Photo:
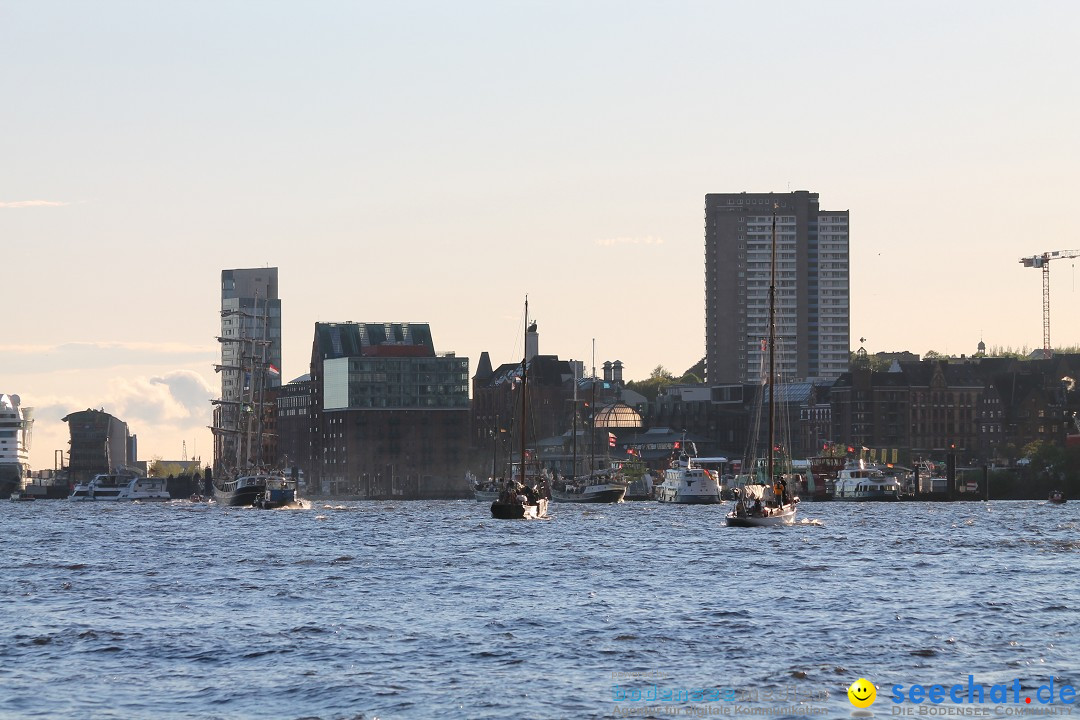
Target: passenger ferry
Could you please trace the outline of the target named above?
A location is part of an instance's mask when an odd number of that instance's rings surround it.
[[[657,490],[657,500],[665,503],[688,504],[716,504],[721,502],[721,490],[717,476],[712,471],[694,465],[695,459],[684,453],[677,458],[665,472],[663,482]]]

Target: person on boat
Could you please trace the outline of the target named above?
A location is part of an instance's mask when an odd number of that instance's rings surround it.
[[[761,516],[764,514],[762,504],[760,499],[755,499],[755,501],[752,510],[752,514],[756,516]]]
[[[783,478],[777,478],[774,482],[773,487],[773,491],[776,502],[778,506],[783,504]]]
[[[786,479],[781,476],[779,482],[781,489],[780,500],[781,504],[790,504],[790,497],[787,485]]]

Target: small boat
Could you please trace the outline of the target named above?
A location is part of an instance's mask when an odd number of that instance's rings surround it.
[[[90,481],[76,485],[68,499],[72,501],[167,501],[172,498],[166,488],[166,479],[143,477],[127,469],[119,469],[115,472],[95,475]]]
[[[613,460],[611,464],[612,468],[621,478],[626,485],[626,491],[624,495],[624,501],[643,501],[655,499],[655,490],[653,476],[643,461],[636,459],[630,460]]]
[[[257,496],[254,502],[254,506],[263,509],[276,509],[286,507],[295,506],[297,502],[296,493],[296,482],[283,474],[273,474],[266,478],[263,492]]]
[[[485,482],[478,479],[471,472],[466,474],[467,479],[474,492],[474,499],[478,502],[485,502],[489,503],[494,501],[498,498],[500,489],[500,481],[493,477],[489,477]]]
[[[1049,493],[1048,502],[1052,504],[1066,504],[1066,499],[1063,492],[1060,490],[1054,490]]]
[[[848,463],[838,474],[835,482],[833,499],[837,501],[897,501],[901,499],[901,484],[895,476],[888,476],[879,468],[867,466],[862,459]]]
[[[526,486],[517,491],[509,490],[501,494],[491,505],[492,517],[496,519],[537,519],[545,517],[548,509],[549,499],[544,497],[540,497],[538,491]]]
[[[498,489],[493,489],[487,486],[474,486],[474,499],[478,502],[492,502],[498,499],[499,493]]]
[[[664,479],[657,491],[657,500],[664,503],[687,504],[716,504],[722,501],[719,480],[713,472],[704,468],[694,466],[692,457],[685,453],[680,453],[678,457],[671,462],[671,467],[665,470]]]
[[[726,517],[727,525],[734,527],[767,527],[793,524],[795,517],[798,497],[786,503],[779,501],[773,489],[767,485],[754,483],[733,490],[737,498],[735,507]]]

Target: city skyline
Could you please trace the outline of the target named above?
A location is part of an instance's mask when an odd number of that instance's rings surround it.
[[[622,360],[627,379],[645,379],[658,364],[678,374],[704,357],[704,197],[708,193],[817,191],[828,208],[851,211],[851,339],[873,351],[974,353],[977,345],[1037,348],[1042,346],[1041,277],[1019,258],[1080,245],[1066,199],[1075,195],[1080,101],[1070,92],[1079,62],[1070,48],[1080,9],[1066,2],[872,5],[842,2],[765,9],[749,4],[375,4],[159,6],[106,2],[88,5],[0,2],[0,90],[9,101],[0,142],[0,224],[9,297],[0,358],[0,388],[37,410],[31,466],[52,467],[54,450],[68,448],[64,414],[99,407],[127,422],[144,458],[211,457],[211,398],[218,394],[220,272],[227,268],[279,267],[283,316],[282,381],[306,374],[315,322],[428,322],[437,348],[469,358],[471,376],[483,350],[496,365],[520,358],[521,307],[526,293],[540,330],[541,352],[584,361]],[[1051,267],[1053,345],[1080,345],[1068,308],[1076,303],[1074,262],[1059,260]]]

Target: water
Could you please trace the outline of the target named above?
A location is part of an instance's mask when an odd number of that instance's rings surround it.
[[[1080,502],[1055,507],[1039,502],[854,504],[804,503],[798,526],[776,529],[723,528],[721,508],[632,503],[615,506],[553,505],[553,520],[493,522],[485,505],[472,502],[314,503],[311,509],[271,512],[186,503],[123,505],[54,502],[0,503],[1,596],[5,610],[0,645],[0,718],[501,718],[669,717],[773,708],[776,717],[851,716],[846,687],[861,676],[878,685],[877,717],[890,715],[889,686],[896,684],[1006,683],[1018,678],[1027,693],[1045,683],[1080,685],[1080,643],[1077,639]],[[721,691],[719,702],[649,703],[651,688]],[[626,690],[644,693],[641,700],[614,699]]]

